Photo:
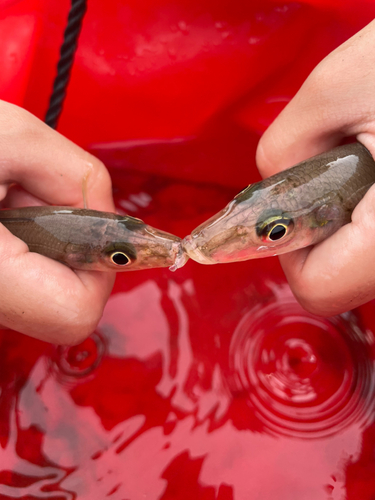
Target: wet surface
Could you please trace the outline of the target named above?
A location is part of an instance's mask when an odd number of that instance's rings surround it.
[[[202,266],[191,262],[173,274],[166,269],[120,274],[96,332],[77,347],[52,346],[8,330],[0,331],[0,499],[127,500],[375,500],[374,347],[375,316],[373,302],[340,317],[322,320],[303,311],[293,299],[276,258],[218,266]],[[160,1],[131,2],[92,0],[86,15],[59,130],[84,148],[88,147],[110,167],[118,210],[182,237],[226,205],[241,188],[260,179],[253,161],[259,136],[281,111],[319,60],[374,18],[372,2],[337,1],[271,2],[181,1],[178,5]],[[43,117],[50,93],[67,6],[41,2],[0,2],[2,7],[18,4],[3,16],[5,98]],[[31,75],[21,78],[22,51],[33,54]],[[31,19],[41,28],[32,31]],[[13,65],[16,55],[21,66]],[[6,51],[14,45],[15,54]]]
[[[303,311],[292,296],[275,258],[221,266],[203,266],[190,262],[175,274],[165,269],[119,274],[99,328],[82,344],[72,347],[52,346],[10,331],[1,332],[0,464],[0,498],[95,499],[228,500],[238,499],[287,500],[371,500],[375,494],[375,461],[374,390],[373,313],[371,304],[351,313],[329,319],[318,318]],[[168,231],[187,232],[199,217],[209,217],[233,191],[212,185],[177,182],[170,179],[117,170],[113,174],[117,206]],[[180,215],[179,221],[169,217],[171,203]]]

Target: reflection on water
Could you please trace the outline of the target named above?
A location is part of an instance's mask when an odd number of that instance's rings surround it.
[[[310,500],[345,497],[346,470],[363,470],[374,458],[362,458],[362,436],[373,434],[373,374],[370,332],[360,330],[353,315],[325,320],[308,315],[299,308],[285,285],[271,283],[262,303],[248,305],[248,294],[237,294],[235,300],[242,313],[239,319],[227,297],[218,295],[224,325],[211,331],[204,315],[196,316],[199,292],[209,274],[200,279],[145,279],[144,283],[117,291],[111,298],[98,331],[80,346],[52,349],[39,342],[39,353],[18,391],[10,380],[3,394],[3,420],[8,417],[7,442],[1,453],[0,494],[10,498],[101,499],[108,496],[115,499],[214,499],[225,500],[259,498],[269,500],[300,497],[288,495],[295,488]],[[27,352],[20,353],[17,344],[8,345],[8,355],[27,358]],[[129,287],[125,279],[119,288]],[[221,342],[209,337],[219,335]],[[329,491],[336,492],[336,496],[327,496]],[[21,347],[24,336],[17,339]],[[4,340],[10,332],[3,332]]]
[[[316,317],[303,310],[292,297],[287,295],[265,306],[258,305],[243,316],[233,336],[230,351],[230,389],[235,394],[245,390],[248,394],[248,401],[267,430],[272,433],[303,438],[320,438],[337,433],[354,423],[367,424],[373,419],[375,374],[371,352],[370,339],[358,328],[354,314],[326,319]]]
[[[176,274],[164,269],[120,274],[96,333],[77,347],[54,347],[10,331],[1,332],[0,369],[0,498],[102,500],[107,497],[116,500],[246,500],[251,499],[274,500],[370,500],[375,493],[374,474],[364,475],[375,469],[373,409],[374,389],[372,310],[366,313],[366,327],[360,322],[361,311],[326,320],[304,313],[292,297],[276,259],[268,259],[265,267],[254,261],[224,266],[203,266],[190,262]],[[147,222],[173,232],[173,223],[162,201],[171,202],[172,182],[164,179],[151,183],[144,176],[117,172],[118,186],[117,204],[133,195],[132,200],[150,200],[142,209],[138,202],[137,215],[142,217],[141,209],[147,213]],[[180,224],[181,232],[186,233],[199,214],[190,213],[196,199],[205,199],[195,207],[207,217],[217,210],[226,196],[222,187],[215,198],[215,187],[173,183],[180,195],[172,199],[177,212],[187,214]],[[365,485],[360,494],[356,476]]]
[[[66,381],[70,378],[72,380],[79,378],[86,377],[91,374],[100,363],[105,352],[106,347],[104,338],[98,332],[94,332],[92,335],[80,344],[72,347],[58,346],[56,350],[55,355],[51,357],[52,364],[51,366],[57,376]]]

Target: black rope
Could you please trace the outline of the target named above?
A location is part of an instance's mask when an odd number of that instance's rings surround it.
[[[62,109],[68,83],[70,78],[70,74],[72,66],[83,19],[86,9],[87,0],[72,0],[71,8],[69,12],[67,25],[64,34],[64,40],[60,50],[60,58],[57,67],[57,74],[54,81],[53,90],[52,94],[50,98],[49,107],[46,114],[45,121],[51,128],[56,128]]]

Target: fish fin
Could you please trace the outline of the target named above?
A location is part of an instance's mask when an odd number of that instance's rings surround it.
[[[340,211],[338,207],[334,205],[325,204],[318,207],[315,211],[315,221],[317,226],[321,227],[332,221],[336,220],[340,218]]]

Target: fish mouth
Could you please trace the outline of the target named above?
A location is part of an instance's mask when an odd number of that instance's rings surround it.
[[[185,251],[182,245],[182,244],[181,240],[177,245],[178,245],[177,251],[174,262],[169,268],[172,272],[173,272],[180,268],[184,266],[189,259],[188,255]]]
[[[189,257],[193,260],[201,264],[209,265],[216,264],[214,260],[206,256],[198,246],[191,235],[189,235],[183,239],[181,244],[182,248],[187,255]]]

